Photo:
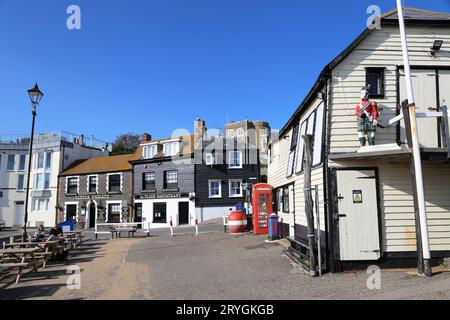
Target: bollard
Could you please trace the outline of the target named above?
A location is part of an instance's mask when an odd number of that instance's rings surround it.
[[[15,237],[14,236],[10,236],[10,244],[13,244],[15,241]]]
[[[6,248],[6,244],[7,243],[3,242],[3,250],[7,249]]]
[[[195,221],[196,232],[196,236],[199,236],[199,227],[198,218],[196,218]]]
[[[226,222],[227,217],[223,217],[224,231],[224,233],[227,233],[227,220]]]
[[[171,235],[169,236],[173,237],[174,236],[173,221],[172,217],[170,217],[170,229]]]

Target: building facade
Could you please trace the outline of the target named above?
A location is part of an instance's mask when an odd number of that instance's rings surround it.
[[[215,138],[215,139],[203,141],[203,148],[196,151],[201,151],[203,157],[195,157],[202,160],[195,163],[195,173],[196,214],[200,221],[205,221],[226,216],[239,205],[243,207],[246,203],[250,203],[249,198],[251,189],[253,185],[261,182],[259,150],[257,148],[244,143],[235,138]]]
[[[58,177],[59,173],[79,159],[89,158],[95,156],[105,155],[109,153],[107,143],[92,139],[86,143],[83,136],[79,136],[65,132],[59,133],[48,133],[36,135],[34,139],[30,182],[28,226],[34,227],[42,224],[47,227],[54,226],[57,220],[57,207]],[[9,221],[9,226],[16,225],[23,225],[25,212],[25,190],[18,190],[26,187],[26,174],[28,163],[28,151],[23,150],[29,148],[29,139],[23,138],[20,142],[7,145],[3,144],[7,154],[5,162],[6,170],[3,174],[5,178],[2,183],[8,182],[8,189],[7,198],[8,206],[0,207],[3,219]]]
[[[259,151],[261,180],[266,183],[267,179],[268,157],[268,144],[271,134],[270,124],[266,121],[253,121],[245,120],[243,121],[234,121],[226,124],[224,128],[225,130],[225,137],[228,139],[239,139],[245,141],[248,148],[256,147]]]
[[[347,48],[325,67],[310,92],[280,132],[280,138],[270,144],[269,181],[275,188],[276,207],[284,222],[294,250],[308,247],[305,187],[305,146],[303,136],[310,134],[313,138],[311,180],[313,189],[314,214],[319,216],[321,236],[321,252],[325,262],[322,268],[334,272],[352,263],[382,261],[386,259],[415,257],[417,252],[416,227],[413,182],[410,169],[411,149],[405,135],[405,121],[389,124],[391,120],[402,113],[400,105],[406,96],[401,45],[397,10],[382,15],[381,29],[367,29]],[[411,59],[417,111],[425,114],[432,109],[437,113],[418,120],[419,139],[421,143],[428,217],[428,234],[433,257],[449,256],[450,251],[450,204],[448,200],[450,189],[449,139],[443,129],[448,121],[444,111],[450,100],[448,87],[450,83],[450,57],[446,54],[450,40],[450,15],[408,8],[405,17],[411,52]],[[358,126],[355,108],[361,101],[360,93],[362,87],[369,87],[369,99],[377,102],[379,112],[375,146],[361,148],[358,136]],[[444,40],[442,50],[432,50],[433,42]]]
[[[171,222],[174,227],[195,225],[195,166],[193,160],[193,136],[185,136],[156,140],[151,140],[149,135],[144,134],[141,145],[142,151],[140,159],[132,161],[134,176],[134,203],[137,221],[149,224],[151,229],[165,228],[170,227]]]
[[[139,148],[135,154],[131,154],[99,157],[78,161],[61,173],[59,177],[59,193],[58,202],[59,214],[58,221],[61,222],[71,220],[76,220],[80,228],[90,229],[95,228],[96,223],[118,223],[131,222],[135,220],[134,214],[133,197],[133,179],[132,166],[130,162],[140,157],[141,151]]]
[[[26,174],[28,165],[28,159],[29,139],[24,137],[3,137],[2,135],[0,145],[0,220],[4,220],[7,227],[20,226],[24,224],[26,178]]]

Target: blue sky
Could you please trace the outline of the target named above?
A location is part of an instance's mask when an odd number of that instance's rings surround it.
[[[201,117],[205,119],[209,128],[222,128],[226,120],[241,120],[245,117],[256,120],[269,120],[273,128],[281,128],[309,90],[323,66],[349,44],[364,29],[368,16],[365,11],[369,5],[378,4],[384,12],[395,8],[395,0],[306,1],[302,0],[100,0],[42,0],[38,1],[0,0],[0,133],[25,134],[29,132],[31,118],[29,102],[26,92],[37,81],[46,95],[38,111],[37,130],[41,132],[64,130],[75,133],[94,134],[97,138],[111,141],[118,133],[131,132],[139,133],[147,132],[156,137],[170,136],[174,129],[185,128],[192,130],[194,118]],[[406,0],[405,5],[419,8],[450,12],[450,0]],[[69,31],[66,27],[66,9],[71,4],[79,5],[82,11],[82,30]]]

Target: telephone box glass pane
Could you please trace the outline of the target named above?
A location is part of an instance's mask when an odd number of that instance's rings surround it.
[[[267,228],[268,226],[268,213],[269,215],[268,209],[269,195],[267,194],[260,194],[259,196],[258,211],[258,215],[259,227],[262,228]]]

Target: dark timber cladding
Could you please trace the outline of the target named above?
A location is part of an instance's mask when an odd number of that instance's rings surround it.
[[[260,162],[259,153],[257,149],[247,145],[237,143],[233,140],[225,139],[216,139],[215,141],[203,141],[203,150],[204,156],[213,150],[217,163],[213,165],[207,165],[203,156],[202,164],[197,164],[195,168],[195,177],[196,207],[232,207],[239,203],[243,203],[245,197],[230,197],[229,190],[229,180],[242,180],[242,183],[252,185],[260,182]],[[211,198],[209,192],[209,180],[220,180],[222,193],[220,198]],[[239,168],[230,168],[229,163],[229,153],[235,151],[242,152],[242,166]],[[225,145],[235,143],[235,148],[227,148]],[[217,144],[217,149],[213,146]]]

